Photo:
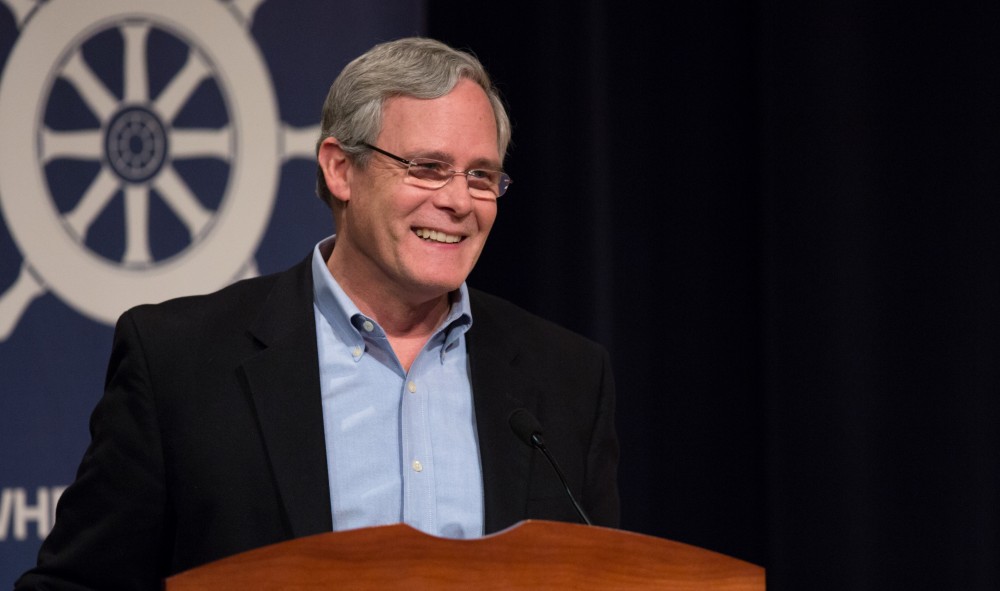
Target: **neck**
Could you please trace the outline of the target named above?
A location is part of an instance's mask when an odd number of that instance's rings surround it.
[[[438,294],[428,297],[417,297],[411,293],[396,293],[383,281],[367,281],[343,270],[352,267],[339,264],[335,253],[327,262],[327,268],[347,295],[363,314],[375,320],[385,332],[390,344],[403,367],[407,372],[413,361],[450,311],[451,301],[449,293]]]

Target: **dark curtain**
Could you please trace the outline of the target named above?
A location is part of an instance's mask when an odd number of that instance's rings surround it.
[[[471,282],[603,343],[611,350],[618,382],[623,527],[720,551],[766,566],[770,589],[1000,588],[1000,72],[1000,5],[809,2],[666,2],[654,8],[615,3],[469,3],[428,1],[428,34],[475,52],[490,69],[509,103],[515,129],[507,166],[516,183],[502,200],[497,226]]]

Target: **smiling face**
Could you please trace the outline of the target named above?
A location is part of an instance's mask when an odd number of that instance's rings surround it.
[[[348,159],[342,157],[338,166],[330,154],[337,151],[335,140],[326,140],[333,144],[321,147],[320,159],[333,194],[346,204],[337,222],[337,242],[328,266],[351,297],[371,302],[388,297],[412,305],[425,304],[458,288],[471,271],[481,253],[498,211],[496,201],[471,197],[465,177],[460,174],[442,188],[433,191],[405,183],[406,166],[374,152],[363,170]],[[452,163],[457,170],[476,168],[501,169],[495,118],[486,94],[476,83],[462,79],[450,93],[436,99],[390,98],[383,105],[382,131],[373,145],[404,158],[425,157]]]

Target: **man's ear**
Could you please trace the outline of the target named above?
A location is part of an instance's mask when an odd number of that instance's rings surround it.
[[[353,163],[335,138],[328,137],[321,143],[318,153],[318,164],[323,173],[327,187],[335,199],[347,203],[350,199],[351,178],[353,173]]]

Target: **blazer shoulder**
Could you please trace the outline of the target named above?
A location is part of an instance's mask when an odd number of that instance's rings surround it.
[[[167,321],[175,326],[191,323],[196,326],[216,325],[220,322],[230,321],[249,322],[257,311],[270,299],[274,297],[275,290],[279,289],[290,296],[311,296],[311,279],[309,262],[311,257],[292,267],[280,272],[237,281],[214,292],[203,294],[184,296],[157,303],[138,305],[126,311],[119,319],[119,325],[126,317],[140,323]]]

